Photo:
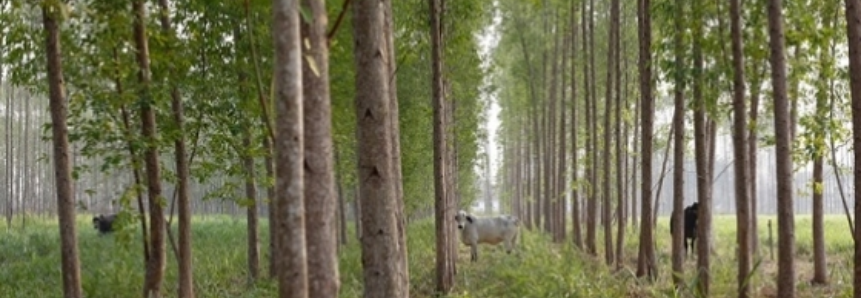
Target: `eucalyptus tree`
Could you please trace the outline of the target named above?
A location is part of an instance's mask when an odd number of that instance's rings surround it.
[[[702,90],[704,86],[703,73],[702,36],[703,24],[702,20],[703,10],[701,6],[691,2],[692,12],[691,16],[692,24],[692,48],[693,68],[692,93],[694,108],[694,137],[696,173],[698,212],[697,234],[702,236],[697,238],[697,278],[696,291],[698,295],[708,296],[710,281],[710,257],[709,250],[711,237],[703,235],[709,235],[711,228],[711,210],[712,206],[710,194],[711,173],[707,167],[708,162],[706,138],[706,105]]]
[[[272,31],[275,47],[274,91],[275,97],[275,130],[277,131],[275,140],[276,184],[275,207],[280,218],[278,221],[277,246],[282,251],[279,255],[278,265],[279,297],[308,297],[308,277],[305,229],[305,218],[303,161],[304,157],[302,71],[302,46],[300,32],[300,9],[298,1],[273,1],[273,14]]]
[[[681,287],[682,283],[683,265],[686,250],[685,239],[687,228],[683,226],[687,223],[686,217],[683,213],[684,203],[684,169],[685,131],[685,103],[684,99],[685,87],[684,70],[683,72],[685,46],[683,41],[685,16],[683,1],[674,1],[674,20],[673,45],[674,67],[671,72],[673,76],[673,86],[674,106],[673,129],[675,133],[673,142],[674,152],[673,158],[674,162],[673,179],[673,203],[672,216],[675,220],[671,220],[673,233],[672,238],[672,262],[673,280],[676,287]]]
[[[813,106],[815,110],[806,115],[801,116],[799,124],[803,129],[798,137],[798,142],[806,149],[803,153],[801,160],[810,159],[813,164],[813,174],[812,181],[809,185],[812,196],[812,204],[813,260],[814,266],[812,284],[824,285],[828,283],[824,228],[824,214],[823,193],[825,189],[824,180],[824,159],[827,153],[826,138],[829,134],[837,134],[839,130],[831,127],[830,121],[824,121],[828,119],[829,107],[829,100],[833,94],[836,73],[835,58],[835,47],[840,38],[836,33],[836,17],[839,7],[837,3],[819,3],[815,7],[817,12],[816,19],[822,25],[821,30],[817,30],[817,35],[823,38],[811,39],[811,51],[816,51],[816,60],[814,65],[817,76],[806,80],[814,87]]]
[[[795,297],[795,275],[794,256],[795,250],[793,184],[792,179],[793,161],[791,151],[792,137],[791,133],[786,85],[785,45],[783,23],[782,0],[768,0],[768,19],[771,75],[774,100],[774,110],[776,145],[776,171],[778,206],[778,274],[777,279],[778,297]]]
[[[730,5],[731,32],[732,38],[733,89],[733,124],[732,128],[734,154],[735,158],[734,166],[737,233],[738,256],[737,284],[739,297],[748,297],[750,293],[750,286],[748,282],[748,276],[751,270],[749,229],[750,207],[748,199],[747,180],[748,175],[746,137],[747,130],[745,94],[743,46],[742,42],[741,5],[739,0],[731,0]]]
[[[577,21],[577,8],[575,1],[571,1],[570,19],[571,41],[571,79],[570,83],[571,89],[571,121],[572,125],[571,130],[571,183],[573,186],[571,190],[572,194],[571,207],[572,235],[572,239],[575,247],[582,249],[581,216],[579,192],[580,194],[580,184],[578,180],[579,167],[578,166],[578,135],[581,127],[578,121],[577,70],[578,54],[577,47],[577,34],[578,30]]]
[[[66,124],[68,108],[66,101],[63,81],[62,54],[60,39],[60,25],[63,20],[68,17],[68,9],[63,2],[42,3],[43,24],[45,32],[45,40],[51,116],[52,138],[54,148],[53,153],[54,157],[60,237],[64,297],[72,298],[77,297],[83,297],[81,286],[81,278],[75,220],[75,201],[72,191],[72,174],[69,156],[68,128]]]
[[[845,0],[845,12],[847,31],[850,85],[851,105],[853,111],[861,111],[861,3],[856,0]],[[855,185],[861,185],[861,142],[861,114],[852,112],[852,118],[854,165],[854,181]],[[861,223],[856,220],[854,229],[854,256],[853,297],[857,298],[861,298],[861,241],[856,240],[861,238]],[[857,220],[861,215],[861,205],[856,204],[854,212]],[[856,198],[861,196],[861,188],[856,187],[854,194]]]
[[[326,38],[327,20],[325,0],[304,0],[302,7],[311,13],[311,19],[301,23],[302,39],[308,42],[303,51],[303,55],[314,59],[303,59],[303,89],[304,163],[305,191],[304,196],[306,211],[306,236],[307,250],[313,252],[309,254],[307,259],[309,290],[316,297],[338,297],[339,283],[336,234],[336,209],[337,205],[334,180],[331,123],[330,93],[329,86],[328,42]]]
[[[179,209],[179,254],[178,258],[179,266],[179,297],[194,297],[193,286],[191,244],[191,210],[188,185],[189,181],[189,164],[187,158],[184,129],[184,114],[182,101],[179,88],[176,84],[177,80],[168,80],[171,82],[170,93],[174,120],[178,134],[174,141]],[[165,35],[170,39],[174,33],[172,27],[168,0],[159,0],[159,19]],[[256,268],[252,269],[252,274],[256,276]]]
[[[363,210],[362,215],[362,255],[365,284],[364,291],[366,297],[406,297],[409,291],[404,281],[400,277],[406,267],[397,263],[405,260],[398,259],[400,236],[396,215],[397,199],[392,162],[392,148],[391,109],[387,63],[384,55],[380,55],[380,49],[386,47],[386,37],[384,33],[385,11],[390,3],[385,1],[382,5],[374,1],[359,1],[354,3],[352,16],[355,45],[354,51],[356,62],[356,115],[358,123],[358,148],[360,187],[360,198]]]
[[[148,141],[144,151],[144,155],[148,200],[150,215],[150,257],[147,261],[144,285],[144,294],[148,297],[160,297],[166,261],[165,246],[165,233],[164,208],[160,202],[162,197],[161,177],[157,146],[154,141],[157,136],[156,119],[150,86],[152,80],[151,75],[148,40],[146,28],[146,10],[144,1],[135,1],[131,4],[134,15],[134,40],[136,51],[136,58],[138,65],[138,79],[140,84],[138,91],[141,102],[139,111],[140,115],[142,136]]]
[[[606,62],[607,66],[607,75],[605,83],[605,105],[603,131],[604,144],[603,151],[603,177],[602,182],[603,190],[602,192],[603,202],[602,206],[604,222],[604,233],[605,261],[609,267],[614,261],[614,255],[612,235],[613,235],[611,214],[612,204],[610,187],[611,183],[611,161],[613,156],[611,146],[611,128],[614,90],[613,85],[615,68],[613,63],[618,63],[618,59],[614,59],[616,40],[616,32],[615,28],[619,17],[618,4],[618,0],[612,0],[610,15],[608,19],[608,26],[609,30],[608,39],[608,46]]]
[[[652,93],[652,84],[651,45],[652,41],[651,24],[651,0],[638,0],[639,56],[638,66],[640,79],[641,113],[641,133],[642,137],[641,154],[643,158],[642,167],[641,197],[642,201],[640,232],[640,254],[638,258],[637,276],[647,275],[653,278],[657,277],[655,251],[653,244],[652,207],[651,203],[652,197],[652,148],[654,112],[654,99]]]

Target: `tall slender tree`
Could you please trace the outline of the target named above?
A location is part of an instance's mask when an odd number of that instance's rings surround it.
[[[607,73],[605,85],[605,96],[603,134],[604,132],[603,165],[602,194],[603,200],[602,209],[603,213],[604,233],[605,261],[608,266],[612,265],[614,258],[614,254],[612,237],[613,233],[612,226],[611,211],[612,207],[611,200],[612,195],[610,191],[612,166],[611,165],[612,156],[611,141],[611,130],[613,102],[613,90],[614,52],[614,34],[613,25],[618,16],[614,8],[619,4],[612,0],[610,17],[608,20],[610,31],[608,40],[607,63]]]
[[[275,113],[275,138],[274,143],[276,168],[276,193],[275,202],[276,214],[281,217],[277,221],[277,246],[280,251],[276,262],[280,297],[308,297],[308,277],[305,230],[304,177],[303,97],[302,48],[300,32],[300,11],[299,0],[274,0],[272,29],[275,51],[274,89]]]
[[[573,181],[574,186],[572,190],[571,211],[572,220],[572,237],[574,245],[578,248],[583,249],[582,243],[580,207],[580,184],[578,180],[579,173],[578,160],[578,139],[577,137],[579,129],[577,102],[577,52],[576,48],[577,34],[578,30],[576,20],[576,2],[571,0],[571,5],[570,28],[572,33],[571,42],[571,80],[570,84],[572,89],[571,94],[571,144],[571,181]]]
[[[746,135],[747,131],[745,94],[743,49],[742,38],[741,5],[740,0],[730,0],[730,9],[732,45],[733,83],[733,143],[735,160],[734,164],[735,176],[736,219],[738,230],[737,234],[738,256],[737,284],[739,297],[748,297],[750,293],[750,286],[748,280],[751,264],[750,260],[749,211],[750,206],[748,201],[747,178],[748,177]]]
[[[73,190],[71,164],[69,157],[69,149],[67,119],[68,107],[64,88],[59,20],[61,20],[64,2],[46,2],[41,5],[46,47],[47,72],[53,148],[54,170],[56,182],[57,206],[60,232],[61,264],[64,297],[69,298],[83,297],[81,285],[81,279],[75,219],[75,202]]]
[[[392,149],[391,108],[389,88],[389,79],[386,56],[379,51],[385,48],[384,24],[385,20],[384,11],[391,3],[365,0],[360,0],[353,4],[353,27],[355,46],[354,50],[356,66],[356,109],[358,125],[358,157],[360,197],[362,208],[362,259],[365,284],[364,297],[405,297],[408,292],[405,281],[399,278],[406,266],[397,263],[403,261],[398,258],[400,237],[395,214],[397,206],[392,161]]]
[[[170,88],[173,119],[179,133],[174,141],[174,146],[177,177],[177,192],[179,208],[179,254],[178,258],[179,266],[179,282],[178,293],[179,297],[194,297],[192,265],[191,228],[191,211],[188,182],[189,178],[189,166],[186,151],[184,128],[184,109],[178,86],[172,85]],[[174,35],[171,23],[168,0],[159,0],[160,14],[159,18],[163,32],[169,36]],[[178,80],[169,80],[172,84]]]
[[[309,286],[309,295],[316,297],[338,297],[340,284],[337,255],[337,234],[336,225],[337,199],[335,189],[334,165],[329,82],[329,54],[326,33],[328,20],[324,0],[302,0],[302,8],[310,12],[311,18],[301,22],[302,39],[307,41],[303,54],[314,59],[303,59],[303,85],[304,167],[304,198],[306,214],[306,250],[313,252],[308,254],[307,262]]]
[[[776,145],[776,171],[778,206],[778,271],[777,284],[779,297],[795,298],[794,233],[794,210],[792,174],[793,168],[793,162],[791,154],[792,135],[791,134],[786,85],[785,40],[783,25],[782,0],[768,0],[768,20],[771,73],[774,101],[774,110]]]
[[[709,235],[711,230],[711,210],[712,206],[710,192],[711,178],[707,158],[708,145],[706,137],[707,133],[706,122],[706,104],[702,93],[703,82],[702,30],[703,24],[701,20],[702,8],[699,4],[691,1],[692,11],[691,17],[693,24],[692,39],[693,73],[692,93],[694,104],[694,137],[698,212],[697,235]],[[709,252],[711,237],[704,236],[697,238],[697,281],[696,290],[698,294],[705,297],[709,295],[710,273],[710,256]]]
[[[433,113],[434,173],[435,207],[436,255],[436,288],[438,292],[445,294],[451,291],[454,284],[454,269],[451,261],[454,257],[450,248],[450,242],[453,238],[449,233],[446,222],[453,218],[453,206],[448,192],[447,179],[448,173],[446,159],[448,147],[446,135],[447,127],[444,115],[446,104],[444,88],[443,59],[441,17],[441,0],[429,0],[430,12],[430,29],[432,52],[432,89]]]
[[[146,29],[146,10],[144,1],[137,0],[132,3],[134,18],[134,36],[136,51],[136,57],[138,65],[139,95],[141,99],[140,112],[142,135],[148,141],[144,151],[144,156],[150,217],[150,257],[147,261],[144,285],[144,297],[160,297],[166,259],[165,248],[165,226],[163,205],[159,202],[163,199],[160,177],[160,168],[157,145],[155,141],[157,135],[155,122],[154,99],[149,89],[151,81],[149,50]]]
[[[674,1],[675,9],[673,40],[674,48],[674,67],[673,71],[674,89],[674,107],[673,130],[675,131],[673,142],[674,152],[673,159],[674,163],[673,178],[673,200],[672,219],[672,230],[676,232],[672,233],[672,260],[673,280],[676,287],[681,287],[683,283],[682,279],[684,258],[686,250],[684,243],[685,220],[683,215],[684,199],[684,154],[685,146],[684,137],[685,107],[684,96],[685,82],[683,70],[684,61],[684,46],[683,42],[684,26],[684,1],[679,0]]]
[[[653,243],[652,210],[652,147],[653,135],[654,101],[652,90],[651,27],[651,0],[638,0],[639,40],[639,61],[638,65],[640,76],[641,115],[641,126],[642,143],[641,147],[642,165],[641,197],[642,201],[640,232],[640,246],[641,254],[638,259],[637,276],[649,275],[652,279],[657,276],[655,260],[655,251]]]
[[[861,1],[857,0],[845,0],[845,14],[847,26],[847,36],[849,56],[850,95],[851,93],[853,143],[854,169],[854,181],[855,185],[861,185]],[[857,298],[861,298],[861,241],[856,240],[854,244],[854,264],[853,287],[853,297]],[[861,239],[861,221],[856,220],[854,230],[854,239]],[[861,217],[861,204],[855,204],[854,214],[856,219]],[[861,198],[861,188],[856,187],[854,193],[855,198]]]

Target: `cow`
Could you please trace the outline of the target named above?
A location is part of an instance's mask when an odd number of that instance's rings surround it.
[[[697,236],[698,207],[698,202],[695,202],[683,210],[683,216],[684,220],[683,225],[685,254],[694,249]],[[674,234],[675,213],[674,211],[670,221],[670,229],[671,235]]]
[[[113,231],[113,224],[116,218],[117,214],[112,214],[106,215],[101,214],[93,217],[93,225],[96,230],[98,230],[100,235],[104,235]]]
[[[509,215],[504,215],[480,218],[461,210],[455,217],[458,229],[461,231],[461,240],[463,244],[470,246],[471,250],[470,258],[472,262],[476,262],[478,258],[477,246],[481,243],[496,245],[503,241],[507,253],[511,253],[514,248],[518,232],[519,222],[517,217]]]

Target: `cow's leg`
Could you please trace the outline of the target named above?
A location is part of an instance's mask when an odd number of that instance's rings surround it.
[[[471,245],[471,261],[473,262],[477,262],[478,260],[477,246],[478,245],[475,244]]]

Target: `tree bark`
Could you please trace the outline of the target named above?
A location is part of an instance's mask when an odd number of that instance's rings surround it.
[[[276,191],[275,206],[279,218],[277,222],[277,245],[279,249],[278,274],[280,297],[308,297],[309,293],[306,242],[304,191],[304,167],[303,104],[302,46],[300,32],[300,9],[298,0],[273,0],[273,35],[275,50],[274,92],[276,109],[275,130]]]
[[[354,50],[356,66],[356,106],[358,134],[358,166],[360,186],[360,196],[362,208],[362,256],[365,297],[405,297],[408,292],[405,281],[400,277],[405,267],[399,258],[399,233],[396,213],[398,205],[395,190],[396,177],[393,172],[391,110],[388,73],[386,55],[380,52],[386,45],[384,30],[385,17],[384,11],[390,3],[381,4],[377,1],[361,0],[354,3],[353,9]]]
[[[246,126],[246,135],[243,136],[242,147],[243,152],[239,152],[241,157],[245,175],[245,182],[246,204],[243,204],[247,211],[247,258],[249,274],[249,282],[252,283],[259,277],[259,248],[258,233],[257,194],[256,179],[254,161],[252,157],[249,153],[251,149],[251,143],[250,128]]]
[[[174,141],[178,196],[179,212],[179,254],[178,258],[179,268],[179,286],[178,293],[179,297],[194,297],[193,284],[191,247],[191,212],[188,186],[189,174],[189,168],[185,145],[184,116],[184,110],[178,87],[172,84],[171,89],[171,100],[173,119],[179,134]],[[159,18],[163,32],[167,35],[174,35],[170,19],[168,0],[159,0],[160,14]]]
[[[613,23],[618,16],[615,8],[611,8],[609,23],[610,31],[608,40],[607,63],[607,73],[605,85],[605,102],[603,131],[604,135],[603,162],[603,176],[602,183],[603,189],[602,193],[603,201],[602,207],[604,222],[604,240],[605,262],[610,267],[614,261],[612,220],[611,203],[612,202],[610,188],[612,151],[611,138],[611,129],[613,102],[613,85],[614,57],[614,36]],[[618,6],[617,0],[613,0],[612,7]]]
[[[698,208],[697,235],[709,235],[711,230],[711,212],[712,208],[711,195],[711,177],[707,159],[708,146],[706,136],[706,107],[702,92],[703,84],[703,60],[701,46],[703,25],[701,21],[702,11],[701,5],[695,2],[691,2],[692,10],[692,19],[694,23],[692,32],[693,40],[693,48],[692,52],[694,61],[693,74],[692,94],[695,107],[694,112],[694,132],[697,196]],[[696,293],[704,297],[708,297],[710,282],[710,257],[709,250],[711,238],[707,236],[697,237],[697,266]]]
[[[683,265],[686,254],[685,226],[686,222],[683,210],[684,206],[684,156],[685,144],[684,137],[685,107],[684,96],[685,82],[683,70],[684,62],[683,26],[684,6],[683,0],[676,0],[675,5],[675,12],[674,25],[676,30],[673,34],[674,50],[674,101],[675,109],[673,121],[673,126],[675,133],[673,140],[674,153],[673,158],[673,203],[672,218],[676,218],[672,223],[672,258],[673,282],[677,288],[681,288],[684,283],[683,278]]]
[[[791,145],[792,141],[786,84],[786,76],[784,36],[782,6],[781,0],[768,0],[768,18],[771,73],[773,89],[776,145],[777,176],[778,220],[778,266],[777,287],[779,297],[795,297],[794,232],[793,167],[793,160],[791,154]]]
[[[852,113],[854,172],[854,185],[861,185],[861,7],[861,3],[857,0],[844,0],[847,28],[847,34],[850,86]],[[853,286],[853,297],[857,298],[861,298],[861,241],[856,240],[861,238],[861,220],[855,220],[854,235],[854,263]],[[861,217],[861,204],[855,204],[854,212],[856,219]],[[854,198],[861,198],[861,187],[854,187]]]
[[[429,0],[431,25],[430,32],[432,51],[432,86],[433,116],[434,170],[435,210],[436,256],[436,290],[441,294],[448,294],[454,285],[453,251],[450,249],[452,237],[446,223],[452,219],[454,210],[447,192],[448,188],[447,153],[448,148],[446,134],[447,128],[445,118],[446,103],[443,82],[442,38],[441,25],[441,5],[440,0]]]
[[[329,56],[326,32],[328,22],[324,0],[303,0],[303,8],[311,13],[312,19],[301,22],[302,39],[309,45],[304,48],[304,55],[314,60],[303,59],[304,100],[303,104],[304,130],[304,179],[305,183],[304,196],[306,211],[306,236],[307,251],[314,252],[308,254],[308,269],[309,291],[315,297],[337,297],[340,285],[337,256],[337,200],[335,188],[329,81]]]
[[[653,279],[657,276],[655,260],[655,252],[653,244],[652,211],[652,172],[652,150],[653,134],[654,102],[652,94],[651,33],[651,9],[650,0],[638,0],[639,40],[639,61],[640,83],[642,135],[642,173],[641,192],[642,200],[640,234],[640,248],[643,254],[638,260],[637,276],[647,275]]]
[[[68,129],[67,124],[68,103],[65,97],[62,63],[62,56],[59,25],[57,19],[62,3],[58,2],[54,5],[44,3],[41,7],[45,37],[47,68],[47,75],[49,91],[49,105],[51,113],[54,171],[56,181],[57,201],[60,234],[61,264],[64,297],[69,298],[83,297],[81,285],[81,278],[75,219],[75,203],[71,173],[71,163],[69,157]]]
[[[139,68],[138,77],[141,85],[139,90],[142,104],[140,110],[142,135],[148,142],[144,151],[144,157],[150,217],[150,257],[146,265],[146,272],[144,284],[144,297],[161,297],[161,288],[164,274],[166,258],[165,249],[165,229],[164,212],[161,202],[163,198],[160,177],[160,165],[158,159],[158,149],[155,141],[157,134],[155,121],[155,113],[152,106],[154,101],[151,95],[149,88],[151,81],[149,51],[146,30],[146,10],[144,1],[137,0],[133,2],[135,47],[137,51],[136,56]]]
[[[596,226],[597,206],[595,195],[595,179],[596,163],[594,162],[596,157],[594,142],[594,125],[593,98],[592,94],[593,90],[590,78],[594,73],[589,69],[594,68],[593,52],[590,52],[590,42],[594,42],[591,32],[589,29],[592,17],[592,6],[587,6],[586,1],[582,1],[583,9],[583,28],[584,76],[585,104],[584,108],[586,112],[587,138],[586,146],[587,152],[585,178],[589,183],[584,183],[585,187],[586,213],[586,223],[587,227],[586,236],[586,251],[593,256],[597,255],[596,242]]]
[[[740,0],[731,0],[730,5],[732,48],[732,62],[734,71],[733,80],[733,140],[735,161],[734,166],[735,174],[736,218],[738,230],[737,234],[738,254],[737,287],[739,298],[750,296],[750,287],[748,281],[751,264],[750,260],[749,207],[748,193],[747,188],[748,167],[746,139],[747,126],[746,115],[743,51],[741,21],[741,7]]]
[[[400,283],[404,284],[404,292],[402,298],[409,298],[409,271],[407,259],[408,252],[406,230],[406,221],[404,199],[402,184],[402,179],[399,120],[399,106],[397,94],[396,58],[394,38],[394,20],[392,4],[392,0],[384,0],[384,28],[387,58],[388,84],[390,112],[390,120],[392,155],[392,160],[394,183],[394,188],[396,200],[396,221],[399,235],[398,238],[398,249],[397,262],[400,267],[399,274]],[[453,223],[449,222],[449,228],[453,233],[454,229]]]
[[[571,56],[571,80],[570,84],[572,89],[571,96],[571,137],[572,141],[571,150],[571,163],[572,175],[571,180],[573,182],[571,206],[572,236],[573,242],[576,248],[581,249],[583,248],[581,228],[580,205],[580,200],[579,195],[581,186],[578,180],[579,169],[578,164],[578,130],[579,126],[577,114],[577,84],[576,79],[577,53],[576,49],[577,31],[575,3],[573,0],[570,5],[572,5],[570,26],[572,31]]]

